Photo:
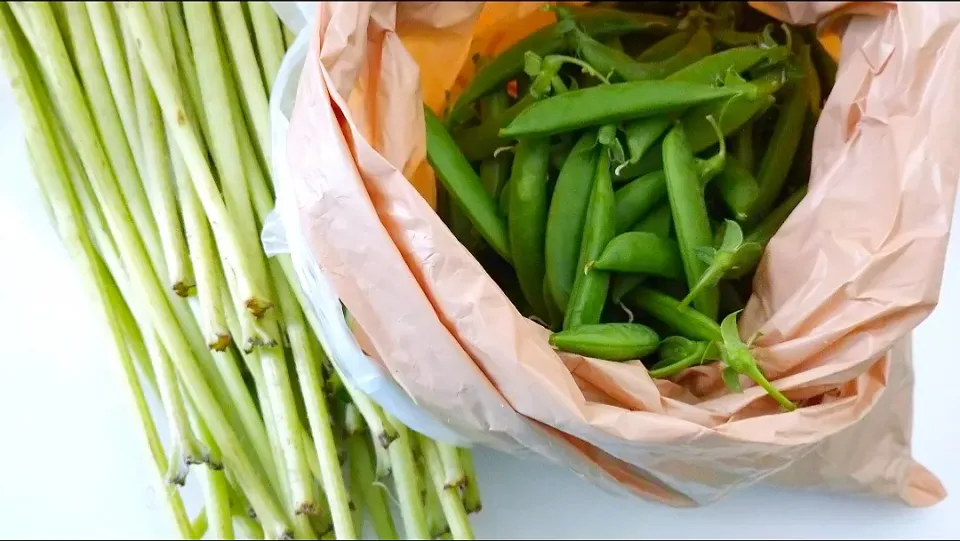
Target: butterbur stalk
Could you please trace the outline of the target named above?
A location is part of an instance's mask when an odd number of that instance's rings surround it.
[[[482,503],[474,463],[472,450],[465,448],[461,448],[459,452],[466,478],[466,483],[463,489],[463,504],[467,513],[478,513],[482,507]]]
[[[319,367],[313,354],[306,327],[299,308],[288,285],[281,280],[277,283],[279,305],[285,320],[285,326],[298,377],[316,452],[318,457],[323,489],[326,494],[332,517],[334,530],[338,539],[354,539],[357,535],[349,510],[349,499],[343,477],[340,471],[331,418],[323,391]]]
[[[265,84],[268,92],[274,87],[275,80],[280,68],[286,47],[284,43],[282,31],[282,24],[276,14],[267,2],[255,1],[248,3],[256,43]]]
[[[259,72],[257,59],[246,24],[242,8],[240,2],[216,2],[232,63],[236,70],[246,111],[257,138],[260,155],[263,159],[263,163],[269,163],[270,126],[267,95]]]
[[[381,484],[376,482],[374,468],[371,455],[371,443],[365,440],[365,434],[359,432],[347,437],[347,446],[350,464],[350,483],[359,487],[363,498],[364,507],[370,518],[375,532],[379,539],[398,539],[397,531],[389,507],[384,488]]]
[[[474,539],[470,525],[458,491],[455,487],[445,487],[445,477],[443,465],[436,443],[428,438],[420,436],[420,447],[428,475],[426,482],[432,483],[433,487],[437,492],[448,525],[454,539]]]
[[[200,468],[200,477],[205,501],[204,514],[207,518],[208,528],[212,529],[212,538],[217,539],[234,539],[234,534],[231,507],[229,484],[219,460],[219,451],[213,438],[202,421],[192,407],[188,407],[192,426],[201,443],[209,449],[210,454],[207,459],[207,464]]]
[[[118,21],[109,2],[84,2],[88,12],[97,46],[101,57],[114,100],[117,105],[122,125],[138,168],[143,171],[143,150],[140,141],[140,131],[129,68],[124,46],[120,35]]]
[[[73,71],[63,42],[55,31],[56,22],[48,3],[19,4],[28,24],[46,39],[30,40],[47,80],[51,81],[51,89],[62,105],[61,112],[64,129],[75,141],[80,159],[92,182],[94,191],[119,252],[124,254],[131,285],[135,289],[163,345],[168,350],[181,380],[221,448],[226,466],[234,472],[271,535],[284,535],[287,530],[284,517],[254,468],[198,366],[188,341],[181,330],[160,282],[150,265],[150,259],[136,230],[119,189],[117,177],[111,169],[82,91]]]
[[[200,142],[194,120],[188,116],[176,82],[176,74],[171,72],[165,62],[145,6],[135,2],[121,2],[119,8],[122,20],[129,28],[131,34],[137,36],[136,42],[141,61],[150,80],[168,126],[185,160],[190,177],[194,184],[222,255],[235,275],[238,285],[238,294],[247,310],[256,317],[261,317],[272,305],[263,292],[267,289],[254,282],[255,274],[252,270],[237,229],[222,198]]]
[[[386,422],[393,425],[398,435],[398,439],[390,445],[389,451],[394,483],[399,503],[406,539],[427,539],[430,534],[423,505],[421,492],[422,482],[413,452],[413,435],[407,428],[387,413]],[[443,473],[440,465],[441,483]]]
[[[436,442],[443,467],[445,479],[444,484],[445,487],[461,488],[465,486],[467,478],[461,463],[461,458],[457,447],[450,444]]]
[[[189,296],[195,285],[177,203],[176,186],[168,160],[168,150],[164,125],[155,97],[138,59],[134,58],[130,67],[140,131],[140,138],[143,144],[143,176],[157,222],[160,227],[160,238],[166,264],[168,280],[173,290],[181,297]]]
[[[155,270],[162,273],[165,268],[163,255],[156,222],[145,191],[118,113],[96,44],[89,17],[82,3],[65,2],[62,8],[66,10],[66,19],[69,29],[69,37],[76,59],[77,67],[93,117],[109,162],[115,172],[125,201],[137,230]],[[48,4],[46,11],[33,5],[24,5],[30,19],[28,38],[37,51],[36,41],[62,41]],[[60,112],[71,105],[60,100],[56,100]],[[72,137],[77,137],[73,132],[67,132]]]
[[[31,162],[59,235],[71,257],[80,268],[84,282],[94,298],[100,300],[134,406],[158,472],[166,471],[165,456],[127,345],[112,306],[119,298],[105,268],[93,249],[89,236],[81,226],[82,222],[67,176],[65,165],[58,151],[52,131],[43,114],[44,109],[38,106],[36,91],[30,87],[40,83],[36,80],[31,81],[14,29],[13,17],[5,4],[0,4],[0,64],[9,77],[23,120]],[[168,506],[182,538],[187,538],[191,535],[189,518],[177,491],[169,488],[164,490]]]

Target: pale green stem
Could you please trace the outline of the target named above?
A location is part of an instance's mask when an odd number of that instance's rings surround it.
[[[307,329],[293,295],[282,278],[277,283],[277,295],[279,307],[285,318],[285,327],[302,393],[321,474],[321,480],[330,508],[337,539],[355,539],[357,535],[351,520],[348,495],[339,464],[332,426],[332,421],[324,395],[320,373],[320,366],[313,355]]]
[[[192,425],[201,443],[211,450],[207,460],[207,465],[201,468],[200,474],[205,503],[206,516],[214,539],[233,539],[234,535],[228,483],[219,460],[219,451],[213,438],[192,406],[188,406]]]
[[[82,3],[64,2],[63,7],[66,11],[70,40],[76,56],[77,67],[90,108],[109,161],[118,180],[124,199],[155,270],[159,273],[165,273],[165,264],[156,221],[154,217],[119,116],[96,44],[88,14]],[[56,25],[52,20],[52,12],[46,11],[51,15],[48,27],[41,27],[39,23],[31,23],[30,27],[36,34],[35,40],[29,31],[27,36],[37,51],[36,40],[57,39],[62,43]],[[62,116],[69,104],[57,99]],[[68,131],[71,138],[79,135]]]
[[[272,90],[283,59],[285,48],[280,21],[273,9],[267,2],[255,1],[247,4],[250,12],[261,66],[268,95]]]
[[[165,257],[168,279],[174,291],[181,297],[188,296],[195,284],[179,212],[175,190],[176,186],[170,169],[168,157],[169,152],[163,122],[157,102],[145,73],[138,59],[134,58],[130,68],[130,75],[132,79],[140,130],[140,138],[143,145],[144,179],[157,222],[160,227],[160,238]]]
[[[120,301],[120,296],[95,252],[79,214],[78,205],[72,193],[65,165],[59,152],[50,125],[37,101],[37,92],[31,86],[41,84],[39,80],[30,81],[28,69],[14,31],[12,15],[5,5],[0,5],[0,63],[8,75],[22,114],[27,143],[35,174],[47,201],[60,237],[71,257],[79,267],[88,291],[94,299],[98,299],[108,324],[134,406],[158,472],[162,473],[167,467],[163,449],[131,357],[129,349],[123,338],[124,334],[114,314],[113,303]],[[181,538],[189,538],[191,533],[189,520],[179,494],[174,487],[165,487],[164,491],[169,509],[175,520]]]
[[[472,529],[458,492],[456,488],[445,486],[445,477],[443,465],[435,442],[424,436],[420,436],[420,444],[428,475],[428,482],[431,482],[438,493],[443,511],[454,539],[474,539]]]
[[[437,490],[430,481],[429,472],[426,471],[426,465],[422,463],[425,482],[425,488],[424,507],[428,526],[430,533],[430,537],[434,539],[450,531]]]
[[[80,86],[73,73],[65,46],[56,29],[56,22],[49,4],[31,3],[20,5],[29,17],[29,26],[35,30],[37,39],[31,43],[58,100],[62,104],[65,129],[74,138],[81,161],[88,173],[119,252],[125,254],[131,283],[149,311],[149,316],[163,343],[167,347],[185,386],[224,453],[225,465],[234,472],[272,535],[282,536],[287,530],[283,515],[255,470],[196,363],[188,341],[180,329],[160,281],[150,265],[150,260],[136,231],[119,190],[117,177],[111,169]],[[141,37],[151,32],[148,26],[133,32]],[[37,97],[34,92],[27,101],[37,104]]]
[[[449,487],[460,488],[466,484],[466,475],[462,466],[458,449],[454,446],[449,444],[437,442],[437,446],[445,474],[445,486]]]
[[[388,414],[385,414],[387,423],[391,424],[397,432],[399,438],[390,445],[389,450],[394,483],[398,497],[400,510],[407,539],[428,539],[430,531],[427,524],[425,512],[421,497],[421,481],[416,463],[414,459],[411,434],[408,428]]]
[[[482,507],[482,502],[473,458],[473,454],[471,450],[466,448],[460,448],[461,461],[466,475],[467,482],[463,490],[463,501],[465,509],[468,513],[476,513],[480,511]]]
[[[379,539],[397,539],[398,535],[382,485],[376,482],[370,449],[372,444],[365,440],[365,436],[359,433],[348,438],[347,442],[349,457],[351,464],[351,486],[355,483],[361,487],[366,509]]]
[[[124,48],[119,31],[119,24],[109,2],[85,2],[91,22],[97,46],[104,64],[105,71],[120,118],[138,169],[143,173],[144,167],[143,150],[140,139],[139,127],[130,74]]]
[[[203,539],[207,532],[209,527],[207,513],[205,508],[201,508],[201,509],[195,518],[191,522],[192,539]]]
[[[259,65],[240,2],[216,2],[222,23],[222,30],[226,36],[231,62],[239,79],[241,92],[248,118],[253,126],[257,137],[260,157],[265,164],[269,164],[270,148],[270,125],[268,100],[260,74]]]
[[[253,272],[251,262],[246,258],[240,233],[234,223],[221,196],[203,148],[198,138],[193,119],[188,116],[180,94],[176,75],[168,69],[145,6],[135,2],[121,2],[120,9],[121,19],[128,25],[130,33],[137,36],[136,42],[141,60],[150,80],[168,126],[183,156],[220,250],[236,277],[245,308],[259,318],[272,305],[264,295],[266,288],[255,281],[257,274]]]

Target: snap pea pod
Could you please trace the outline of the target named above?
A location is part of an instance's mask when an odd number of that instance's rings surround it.
[[[427,148],[427,159],[446,189],[468,217],[476,229],[496,252],[509,261],[510,253],[506,224],[498,210],[495,200],[486,192],[480,179],[441,122],[429,108],[424,107]]]
[[[682,119],[691,147],[696,154],[717,143],[715,132],[707,117],[716,118],[725,137],[733,133],[774,102],[773,94],[781,88],[786,78],[782,70],[774,70],[750,82],[759,92],[754,96],[743,96],[713,104],[696,107],[684,113]],[[637,177],[662,168],[662,140],[643,154],[639,161],[617,169],[616,176],[620,182]]]
[[[655,331],[643,325],[630,323],[610,323],[606,324],[588,324],[554,333],[549,338],[549,344],[562,351],[578,354],[593,358],[612,361],[625,361],[639,359],[656,351],[659,344],[659,337]]]
[[[738,96],[748,98],[755,97],[757,90],[753,84],[747,84],[719,87],[685,82],[656,80],[618,83],[587,88],[556,95],[535,103],[523,111],[507,126],[499,131],[500,137],[520,139],[534,137],[544,137],[585,127],[617,124],[629,119],[655,116],[686,109],[696,105]]]
[[[654,15],[625,13],[617,10],[568,8],[573,20],[562,20],[531,33],[483,65],[458,97],[447,116],[449,126],[462,122],[474,102],[498,86],[503,85],[523,72],[526,52],[531,51],[542,57],[563,50],[568,44],[567,34],[577,26],[588,35],[601,39],[631,32],[656,31],[669,32],[676,28],[676,19]]]
[[[757,181],[740,160],[733,156],[728,156],[726,164],[723,170],[719,175],[716,182],[721,197],[735,219],[739,222],[745,221],[748,216],[747,212],[750,206],[757,196],[758,190]]]
[[[558,328],[562,325],[564,315],[562,310],[559,308],[554,300],[550,291],[546,280],[544,280],[542,289],[548,326],[551,330]]]
[[[509,214],[510,188],[510,181],[509,175],[498,197],[498,207],[502,216],[506,218]],[[512,168],[512,161],[511,163],[511,170]]]
[[[779,112],[773,133],[770,137],[767,148],[758,167],[756,177],[759,192],[747,212],[746,223],[756,223],[768,212],[780,194],[802,137],[804,124],[807,115],[809,77],[804,77],[789,90]],[[809,46],[803,44],[800,58],[803,65],[810,63]]]
[[[643,63],[635,60],[625,53],[608,47],[582,32],[574,32],[577,53],[589,64],[602,73],[613,73],[620,79],[627,81],[638,81],[662,79],[682,68],[712,53],[712,40],[707,30],[702,28],[696,32],[687,44],[674,55],[660,61]]]
[[[635,60],[642,63],[663,61],[678,53],[691,39],[694,31],[686,30],[672,33],[652,44],[635,57]]]
[[[596,171],[599,149],[595,149],[597,136],[596,131],[588,131],[577,141],[563,165],[557,178],[548,213],[545,239],[546,281],[553,300],[561,310],[565,310],[576,277],[584,226]]]
[[[736,134],[735,153],[736,159],[741,167],[752,176],[756,165],[755,161],[756,159],[754,145],[754,129],[755,121],[749,121]]]
[[[550,144],[548,139],[529,139],[520,142],[517,146],[511,174],[508,229],[511,258],[521,289],[537,315],[543,317],[546,313],[542,284],[545,272],[544,245],[547,216],[547,191]]]
[[[609,287],[610,275],[602,271],[585,272],[586,262],[596,259],[614,235],[615,227],[614,217],[615,203],[612,185],[609,159],[606,152],[601,152],[598,157],[595,176],[586,218],[575,280],[566,308],[563,329],[568,330],[582,325],[599,323]]]
[[[596,260],[587,264],[587,271],[595,270],[650,275],[674,279],[682,279],[684,271],[677,244],[674,240],[662,238],[653,233],[643,232],[626,232],[613,238]]]
[[[701,291],[710,287],[714,287],[724,278],[736,279],[753,272],[760,260],[767,243],[806,194],[805,186],[793,194],[778,207],[745,238],[739,224],[728,220],[723,227],[723,237],[717,248],[710,246],[699,248],[697,255],[707,266],[697,283],[691,288],[689,294],[681,301],[681,305],[685,305]]]
[[[712,233],[699,176],[696,159],[690,146],[682,124],[678,123],[666,136],[663,145],[663,157],[668,199],[670,204],[679,247],[688,286],[692,288],[706,269],[706,265],[697,257],[696,250],[701,247],[712,246]],[[719,292],[714,288],[704,288],[694,300],[694,306],[709,317],[716,319],[719,307]]]
[[[719,324],[713,319],[690,307],[680,307],[680,301],[656,290],[640,286],[628,294],[625,299],[627,303],[636,307],[665,324],[679,334],[692,340],[721,342],[722,338]]]
[[[830,53],[826,50],[818,37],[814,26],[808,27],[801,27],[800,32],[807,43],[811,44],[811,54],[812,60],[820,79],[821,87],[828,92],[832,89],[835,83],[837,70],[837,63]]]
[[[708,56],[668,76],[665,80],[709,84],[723,78],[726,73],[731,70],[740,73],[761,64],[774,65],[785,61],[789,54],[789,48],[785,46],[766,48],[756,46],[731,49]],[[624,128],[630,159],[628,163],[637,163],[671,125],[676,115],[640,119],[628,123]]]
[[[703,341],[693,341],[681,336],[672,336],[663,339],[659,344],[658,353],[661,360],[651,367],[648,373],[653,379],[666,379],[675,375],[688,368],[721,359],[720,349],[715,342]]]
[[[495,157],[491,157],[483,161],[480,166],[480,178],[486,191],[491,197],[498,198],[500,193],[509,177],[511,160],[509,153],[502,153]],[[492,94],[487,101],[487,110],[482,112],[486,117],[501,118],[509,106],[508,97],[505,91],[499,91]]]
[[[645,215],[666,197],[666,185],[663,171],[655,171],[632,181],[615,192],[616,204],[616,230],[618,234],[628,231],[641,218]]]
[[[672,217],[670,208],[668,203],[659,206],[634,226],[633,231],[653,233],[663,239],[669,238],[672,224]],[[619,274],[613,276],[610,289],[610,296],[612,301],[619,304],[624,296],[644,281],[647,276],[640,274]]]

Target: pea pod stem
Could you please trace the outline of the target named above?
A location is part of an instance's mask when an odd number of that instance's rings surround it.
[[[741,375],[745,375],[759,385],[787,411],[792,411],[796,409],[796,405],[786,397],[767,380],[760,370],[750,350],[750,344],[746,344],[740,339],[737,327],[737,320],[738,312],[727,315],[720,325],[723,343],[722,356],[727,369]]]

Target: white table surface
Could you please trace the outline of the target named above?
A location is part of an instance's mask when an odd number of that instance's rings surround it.
[[[153,467],[138,429],[105,326],[86,298],[77,274],[44,214],[38,191],[27,164],[18,114],[4,76],[0,81],[0,345],[0,538],[168,538],[175,533],[156,493]],[[960,533],[960,496],[954,496],[930,509],[911,509],[895,504],[820,493],[798,493],[759,487],[747,489],[707,508],[676,510],[608,494],[555,467],[479,449],[476,460],[485,509],[473,522],[478,538],[764,538],[956,538]],[[914,443],[915,457],[940,476],[948,491],[960,491],[960,422],[960,393],[936,369],[956,363],[957,325],[948,321],[960,319],[960,239],[951,242],[940,306],[916,331],[914,343],[917,372]],[[201,503],[195,483],[186,492],[187,505],[195,511]]]

